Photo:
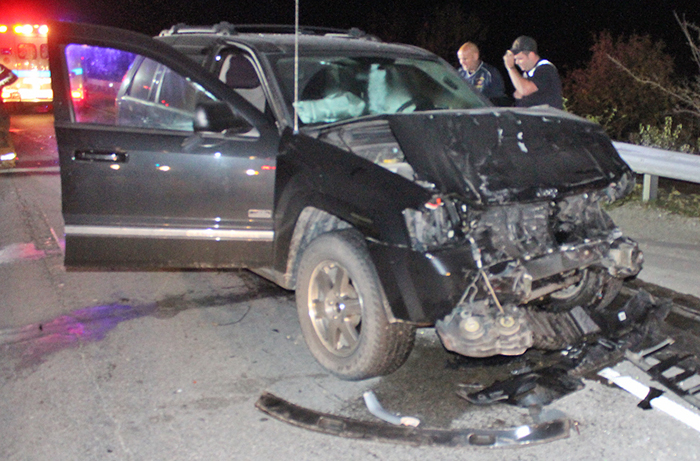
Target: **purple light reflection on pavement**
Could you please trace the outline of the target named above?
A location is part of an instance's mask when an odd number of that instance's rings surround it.
[[[102,340],[108,332],[115,328],[121,322],[153,314],[157,308],[155,304],[143,306],[133,306],[118,304],[109,304],[80,309],[59,317],[49,322],[33,324],[20,328],[0,331],[0,344],[13,351],[20,357],[19,369],[38,364],[44,361],[46,355],[87,342]]]

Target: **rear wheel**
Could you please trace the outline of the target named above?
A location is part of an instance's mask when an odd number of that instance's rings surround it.
[[[389,322],[386,312],[387,301],[363,239],[353,231],[343,231],[325,234],[314,240],[304,251],[298,271],[296,295],[298,313],[304,338],[312,354],[320,364],[337,376],[349,380],[359,380],[392,373],[405,363],[414,345],[415,327],[406,324]]]

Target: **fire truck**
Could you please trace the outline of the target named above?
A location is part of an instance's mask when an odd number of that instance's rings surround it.
[[[51,103],[53,98],[49,68],[47,38],[48,26],[39,24],[6,24],[0,23],[0,63],[9,68],[19,79],[13,84],[6,86],[2,89],[2,99],[7,103],[32,103],[47,104]]]

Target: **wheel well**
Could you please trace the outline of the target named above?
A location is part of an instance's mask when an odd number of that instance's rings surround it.
[[[345,229],[354,229],[351,224],[323,210],[313,207],[306,207],[301,212],[296,222],[292,237],[290,241],[286,268],[284,278],[287,282],[285,288],[292,289],[296,289],[297,272],[301,255],[306,247],[319,235]]]

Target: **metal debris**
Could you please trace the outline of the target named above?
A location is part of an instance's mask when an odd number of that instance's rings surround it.
[[[569,419],[561,419],[503,429],[441,429],[421,428],[391,425],[381,422],[369,422],[320,412],[293,404],[272,394],[264,392],[256,403],[256,407],[265,413],[281,421],[303,428],[327,434],[349,438],[371,440],[393,443],[403,443],[415,446],[426,445],[435,445],[456,447],[465,446],[481,446],[494,447],[527,445],[554,441],[568,437],[572,423]]]
[[[484,405],[501,402],[528,408],[541,407],[549,404],[554,400],[584,387],[580,377],[597,371],[621,360],[630,349],[649,337],[654,325],[662,321],[670,311],[669,301],[655,298],[641,289],[623,303],[609,305],[608,309],[595,311],[590,317],[579,306],[568,312],[567,323],[558,318],[556,324],[546,316],[554,315],[546,312],[539,316],[548,321],[549,329],[557,333],[548,336],[556,338],[558,334],[566,338],[561,344],[569,343],[578,344],[561,351],[556,361],[545,366],[529,366],[526,371],[495,382],[484,388],[476,390],[461,387],[456,394],[473,404]],[[658,360],[642,369],[656,371],[660,382],[680,383],[689,378],[690,371],[680,372],[670,379],[660,374],[685,360],[688,356],[676,356],[663,361]],[[695,384],[693,388],[682,388],[688,394],[700,393],[700,385]],[[687,396],[699,402],[692,394]]]
[[[656,381],[662,384],[696,408],[700,408],[700,383],[699,362],[696,356],[673,347],[674,341],[669,338],[652,347],[636,353],[627,350],[625,356],[629,361],[648,374]]]

